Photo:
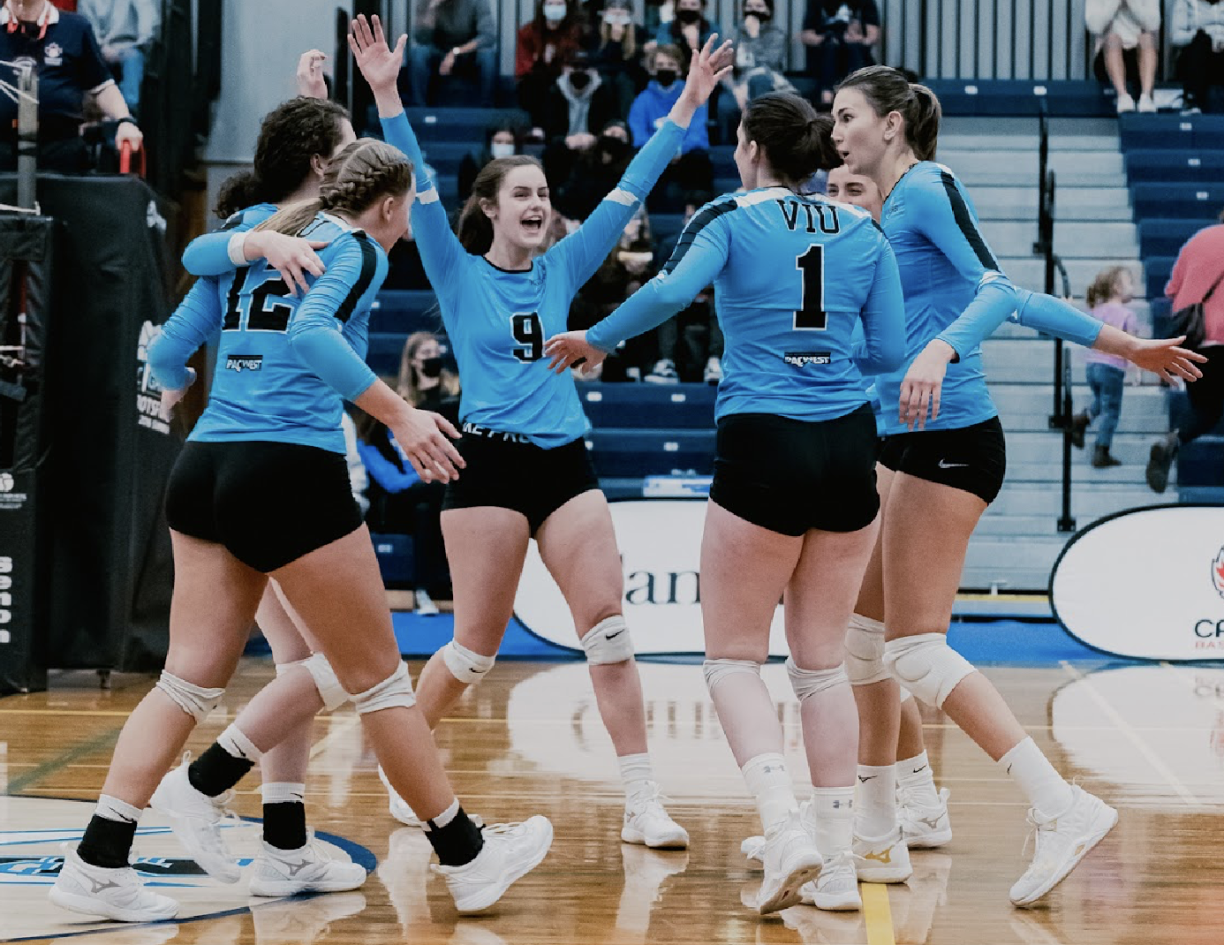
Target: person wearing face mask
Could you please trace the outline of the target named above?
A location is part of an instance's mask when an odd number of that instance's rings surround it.
[[[479,152],[470,152],[463,157],[458,170],[458,189],[460,201],[465,201],[471,192],[473,183],[480,170],[491,160],[508,157],[521,153],[522,138],[525,130],[518,122],[503,117],[491,123],[486,129],[484,145]]]
[[[417,614],[433,615],[439,612],[430,594],[446,594],[449,581],[439,519],[446,487],[440,482],[423,482],[383,423],[361,413],[357,422],[358,453],[369,475],[367,524],[374,532],[413,535],[412,583]],[[416,332],[405,341],[396,389],[402,398],[415,408],[431,410],[457,423],[460,386],[458,375],[444,367],[441,344],[431,332]]]
[[[700,49],[712,34],[722,33],[717,24],[706,16],[706,0],[675,0],[674,17],[669,23],[660,26],[655,37],[658,46],[673,45],[683,50],[686,58],[694,49]]]
[[[800,40],[808,49],[807,62],[808,72],[818,81],[822,106],[831,106],[835,88],[842,79],[859,68],[875,64],[872,48],[880,38],[880,14],[875,0],[808,0]]]
[[[557,140],[546,148],[542,159],[546,176],[554,188],[554,203],[559,213],[570,219],[586,219],[622,177],[633,155],[633,150],[626,122],[616,119],[604,125],[592,146],[581,150],[568,148],[564,140]]]
[[[561,74],[562,67],[580,48],[582,36],[582,24],[575,0],[538,0],[534,19],[519,29],[517,36],[515,73],[520,107],[531,116],[533,128],[542,136],[546,101],[550,89]]]
[[[679,152],[650,195],[647,208],[652,212],[680,212],[683,208],[685,194],[695,191],[713,192],[713,168],[709,153],[709,141],[707,125],[707,108],[703,103],[684,136]],[[676,46],[660,46],[655,52],[653,65],[655,78],[635,100],[630,110],[628,123],[632,133],[634,146],[640,148],[651,138],[681,94],[683,74],[681,52]]]
[[[599,71],[591,66],[590,58],[585,51],[579,50],[573,54],[562,68],[562,73],[549,91],[543,114],[543,127],[547,141],[562,139],[571,150],[585,150],[595,145],[597,140],[594,132],[620,117],[616,93],[603,79]]]
[[[773,23],[773,0],[744,0],[742,21],[735,38],[736,64],[734,71],[724,82],[717,104],[718,125],[725,141],[734,139],[741,114],[748,102],[763,94],[773,91],[793,91],[793,87],[784,77],[786,50],[786,34]]]
[[[598,15],[598,31],[591,57],[602,78],[615,90],[618,98],[618,114],[627,115],[633,99],[649,78],[642,64],[646,34],[634,22],[631,0],[607,0],[602,11]]]

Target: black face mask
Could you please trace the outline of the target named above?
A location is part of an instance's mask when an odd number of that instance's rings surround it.
[[[687,25],[699,22],[702,16],[701,11],[689,10],[678,10],[675,15],[676,19],[681,23]]]
[[[584,70],[582,71],[575,71],[571,72],[569,79],[571,87],[576,91],[581,91],[588,87],[591,81],[590,73]]]
[[[772,14],[767,11],[750,10],[745,12],[745,19],[750,16],[756,17],[761,23],[768,23],[772,18]]]
[[[677,80],[677,71],[673,69],[659,69],[656,73],[656,80],[661,87],[668,88]]]
[[[436,378],[441,375],[443,368],[443,358],[438,357],[426,358],[421,361],[419,370],[422,376],[428,378]]]
[[[602,153],[613,159],[617,159],[625,155],[630,146],[628,142],[614,136],[608,135],[602,135],[599,140],[599,147]]]

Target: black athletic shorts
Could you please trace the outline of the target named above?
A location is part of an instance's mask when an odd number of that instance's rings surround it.
[[[972,493],[989,504],[996,498],[1002,486],[1006,470],[1006,453],[1005,438],[999,419],[995,417],[974,425],[958,429],[905,432],[884,437],[879,463],[891,470]]]
[[[467,464],[457,479],[448,483],[442,511],[479,507],[496,507],[510,509],[526,516],[533,536],[550,515],[576,496],[600,487],[583,438],[552,449],[541,448],[520,435],[497,432],[466,423],[457,447]]]
[[[784,535],[800,536],[811,529],[839,532],[854,532],[871,524],[879,509],[875,467],[878,445],[874,415],[867,404],[847,415],[830,421],[809,422],[768,414],[731,414],[720,419],[717,425],[715,470],[709,498],[728,511],[756,525]]]
[[[190,441],[180,454],[170,476],[166,498],[166,512],[169,528],[192,537],[221,544],[240,561],[261,572],[270,573],[356,530],[363,523],[360,509],[352,494],[346,459],[343,455],[311,446],[266,441],[204,442]]]

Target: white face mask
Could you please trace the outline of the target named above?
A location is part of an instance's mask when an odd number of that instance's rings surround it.
[[[606,23],[612,26],[625,26],[629,25],[631,18],[628,12],[619,11],[609,12],[604,14],[604,19]]]
[[[546,20],[553,22],[559,22],[565,18],[567,8],[565,4],[547,3],[543,5],[543,12]]]
[[[490,144],[490,150],[491,156],[495,159],[506,158],[515,155],[515,147],[514,143],[494,142]]]

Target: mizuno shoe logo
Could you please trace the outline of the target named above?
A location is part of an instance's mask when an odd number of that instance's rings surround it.
[[[941,459],[938,464],[938,468],[942,469],[963,468],[968,466],[970,464],[964,463],[949,463],[945,460]]]
[[[862,855],[863,860],[870,860],[878,862],[884,865],[891,865],[891,847],[879,853],[871,852]]]

